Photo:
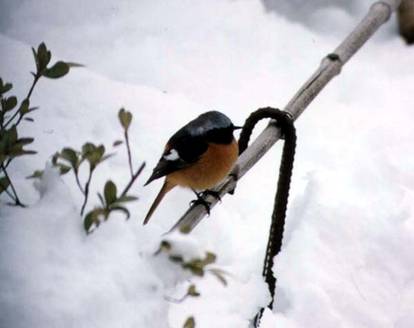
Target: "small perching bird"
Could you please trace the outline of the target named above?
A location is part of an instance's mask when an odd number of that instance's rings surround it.
[[[215,186],[227,176],[233,168],[238,156],[238,145],[233,135],[233,131],[240,128],[235,126],[227,116],[220,112],[216,111],[210,111],[200,115],[176,132],[169,140],[166,145],[163,153],[151,176],[145,184],[146,185],[154,180],[164,176],[166,177],[163,185],[147,214],[143,222],[144,226],[149,220],[155,210],[167,192],[177,186],[189,188],[193,190],[199,200],[200,191],[206,190]]]

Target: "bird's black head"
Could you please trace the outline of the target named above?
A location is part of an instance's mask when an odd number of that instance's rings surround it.
[[[222,113],[218,111],[210,111],[205,113],[204,113],[188,124],[189,129],[194,136],[201,136],[208,142],[220,144],[230,144],[233,140],[233,131],[240,128],[233,125],[231,121],[227,116]]]

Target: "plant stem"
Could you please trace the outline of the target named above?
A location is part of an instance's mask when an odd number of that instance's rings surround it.
[[[16,117],[16,116],[20,114],[18,120],[15,125],[17,126],[20,122],[24,115],[25,114],[22,114],[18,111],[16,111],[12,116],[4,125],[4,127],[7,127]],[[30,99],[31,96],[35,86],[40,78],[42,76],[37,74],[34,77],[34,78],[33,82],[25,99]]]
[[[5,116],[4,118],[5,113],[3,109],[3,98],[1,94],[0,97],[0,129],[3,130],[4,126],[4,120]]]
[[[14,197],[14,199],[13,199],[15,203],[14,205],[16,206],[25,207],[25,206],[20,200],[18,196],[15,188],[10,178],[4,165],[2,163],[1,168],[2,170],[7,179],[8,179],[10,187],[13,193]],[[10,194],[9,195],[10,197]]]
[[[74,171],[76,182],[79,188],[83,195],[85,195],[85,190],[83,189],[79,179],[78,172],[78,170],[74,170]]]
[[[12,161],[12,158],[9,158],[5,164],[3,164],[4,168],[6,169]]]
[[[7,189],[4,190],[9,197],[15,202],[15,198],[11,192]]]
[[[37,74],[34,77],[34,78],[31,88],[30,88],[28,93],[26,97],[26,99],[29,99],[30,98],[35,86],[39,79],[40,79],[41,75]]]
[[[91,180],[93,172],[93,169],[91,168],[90,167],[89,176],[85,186],[84,195],[84,201],[81,210],[80,214],[83,215],[88,199],[89,193],[89,187]]]
[[[189,295],[187,294],[178,299],[176,299],[172,297],[166,295],[165,294],[164,299],[167,301],[172,303],[179,304],[183,302]]]
[[[137,171],[132,177],[130,181],[125,188],[121,194],[120,197],[125,196],[131,187],[144,168],[145,166],[145,162],[143,162]]]
[[[132,160],[132,159],[130,147],[129,140],[129,138],[127,130],[125,130],[124,134],[125,138],[127,151],[128,155],[128,159],[130,171],[131,177],[132,179],[134,175],[133,173]]]

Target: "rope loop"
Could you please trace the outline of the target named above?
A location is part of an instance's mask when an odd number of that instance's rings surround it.
[[[280,128],[284,141],[281,163],[279,169],[279,175],[276,192],[268,241],[266,251],[263,270],[263,275],[268,286],[271,297],[271,302],[267,305],[272,310],[274,301],[276,283],[276,279],[272,272],[274,262],[274,258],[281,250],[289,193],[290,183],[292,174],[296,143],[296,131],[293,123],[294,121],[290,113],[271,107],[265,107],[257,110],[248,117],[241,132],[239,140],[239,154],[243,153],[247,148],[252,132],[257,122],[263,119],[268,118],[274,119],[276,126]],[[254,319],[254,326],[258,327],[265,308],[261,308],[259,312]]]

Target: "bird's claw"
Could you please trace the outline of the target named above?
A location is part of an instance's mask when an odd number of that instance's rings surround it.
[[[211,203],[207,201],[200,197],[196,199],[191,201],[190,204],[190,206],[203,205],[205,208],[208,215],[210,215],[210,209]]]
[[[237,182],[239,177],[238,178],[238,174],[234,172],[232,173],[229,174],[229,175],[232,179],[233,177],[233,180]],[[233,195],[235,191],[235,188],[229,191],[227,192],[231,195]]]
[[[202,193],[203,198],[205,196],[210,195],[217,199],[217,200],[221,202],[221,200],[220,193],[217,191],[207,189],[203,192]]]

